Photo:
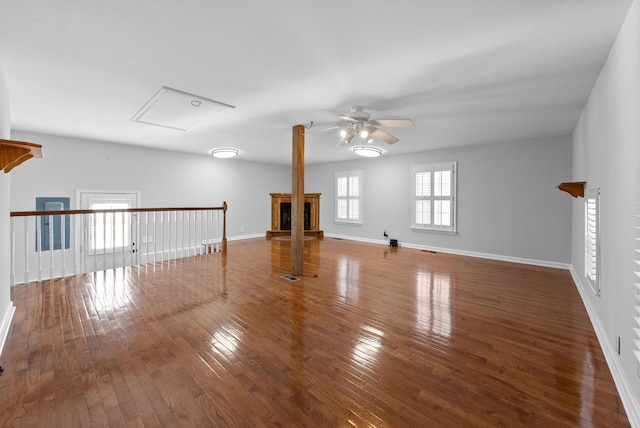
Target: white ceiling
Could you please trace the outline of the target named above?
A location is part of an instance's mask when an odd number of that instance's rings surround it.
[[[283,164],[291,163],[291,128],[297,124],[336,122],[335,114],[345,115],[353,105],[364,105],[374,118],[412,118],[415,128],[384,128],[401,140],[393,146],[376,141],[386,156],[440,148],[571,134],[630,5],[632,0],[356,0],[344,1],[276,0],[268,1],[160,0],[0,0],[0,61],[10,88],[12,129],[101,140],[203,154],[215,147],[238,147],[241,159]],[[236,106],[212,117],[208,122],[187,132],[138,123],[129,120],[163,85]],[[306,163],[355,159],[348,146],[336,147],[336,130],[306,135]]]

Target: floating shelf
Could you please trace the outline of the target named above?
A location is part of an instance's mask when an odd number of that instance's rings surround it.
[[[32,158],[42,158],[42,145],[26,142],[0,139],[0,169],[7,173],[9,173],[13,168]]]
[[[568,193],[575,198],[578,197],[584,197],[584,186],[586,182],[582,181],[583,182],[562,182],[557,188]]]

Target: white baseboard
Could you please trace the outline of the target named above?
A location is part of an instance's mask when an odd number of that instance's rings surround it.
[[[167,249],[163,250],[144,252],[144,249],[140,254],[141,260],[140,264],[148,263],[153,261],[168,260],[172,260],[185,257],[196,254],[203,249],[199,246],[192,246],[187,247]],[[228,242],[235,241],[259,238],[264,238],[265,234],[254,234],[250,235],[244,235],[226,238]],[[222,244],[222,240],[218,238],[217,243],[220,249]],[[202,241],[202,245],[208,243],[212,244],[212,240]]]
[[[260,234],[242,235],[233,237],[229,237],[228,236],[227,241],[233,241],[250,239],[259,238],[264,238],[266,233],[262,233]]]
[[[616,386],[630,423],[632,427],[640,428],[640,405],[634,396],[616,354],[615,349],[608,336],[601,322],[586,293],[590,291],[591,287],[583,283],[581,276],[577,274],[573,266],[571,266],[570,270],[572,278],[583,302],[597,337]]]
[[[487,259],[547,267],[565,269],[570,271],[573,280],[583,302],[599,342],[628,418],[632,427],[640,428],[640,405],[633,394],[627,379],[625,376],[612,344],[590,301],[585,294],[585,290],[590,290],[590,287],[585,286],[575,271],[573,265],[561,263],[530,259],[526,259],[513,257],[451,249],[401,243],[402,247],[440,252],[444,253],[483,258]],[[378,244],[388,245],[387,240],[378,240],[333,234],[325,234],[326,237],[357,241]]]
[[[516,263],[569,270],[571,264],[540,260],[520,258],[486,253],[468,251],[422,245],[406,243],[399,243],[401,247],[438,252],[457,255],[480,258],[501,261]],[[325,234],[326,237],[357,241],[378,244],[388,245],[388,241],[363,238],[332,234]]]
[[[388,241],[384,240],[373,239],[356,237],[344,235],[333,234],[329,233],[325,233],[324,236],[325,237],[338,239],[349,240],[368,243],[388,245]]]
[[[2,324],[0,324],[0,354],[1,356],[4,346],[11,324],[12,319],[16,308],[11,301],[2,319]]]

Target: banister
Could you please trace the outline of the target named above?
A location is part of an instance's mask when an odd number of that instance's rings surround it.
[[[20,211],[13,211],[9,213],[11,218],[15,218],[19,217],[24,218],[26,222],[29,217],[77,216],[83,215],[112,214],[116,215],[120,213],[147,213],[180,212],[222,211],[222,234],[217,251],[227,253],[227,234],[226,215],[228,208],[226,201],[220,206],[198,207],[176,207],[142,208],[102,209],[46,210]],[[13,255],[15,244],[15,238],[13,234],[13,223],[11,223],[12,227],[11,235],[12,245],[12,278],[16,278],[13,266]],[[28,247],[29,237],[25,234],[25,263],[28,263]],[[40,237],[36,227],[37,248],[41,248]],[[54,242],[52,235],[54,229],[50,229],[49,241]],[[28,266],[25,269],[25,282],[28,282]],[[53,255],[53,244],[48,251],[51,257]],[[62,263],[64,267],[64,251],[62,251]],[[41,266],[40,257],[38,259],[38,266]],[[161,249],[161,258],[164,251],[165,250]],[[38,258],[42,252],[38,251]],[[154,217],[154,230],[155,228],[155,215]],[[176,225],[176,238],[178,229]],[[24,230],[28,235],[28,229]],[[53,266],[53,260],[49,263]],[[155,252],[155,243],[154,245],[154,254]],[[171,250],[169,247],[169,254]]]
[[[144,212],[177,211],[190,211],[213,210],[223,210],[226,214],[226,201],[224,206],[216,207],[183,207],[161,208],[145,208],[111,209],[87,209],[65,210],[51,210],[29,211],[18,211],[10,212],[10,217],[17,217],[43,215],[64,215],[87,214],[103,213],[122,212]]]

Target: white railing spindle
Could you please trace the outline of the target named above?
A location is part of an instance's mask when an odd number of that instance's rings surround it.
[[[158,238],[156,228],[157,213],[155,211],[153,214],[153,263],[157,262],[156,261],[157,253]]]
[[[41,228],[42,216],[38,216],[34,219],[36,220],[35,227],[36,246],[37,252],[37,259],[38,281],[42,281],[42,233]],[[29,271],[28,266],[29,256],[28,252],[29,244],[29,240],[28,233],[29,227],[27,221],[29,220],[25,217],[25,259],[26,263],[25,268],[25,278],[28,278],[28,273]],[[28,283],[28,280],[24,281]]]
[[[71,230],[70,235],[70,242],[71,250],[70,252],[73,256],[73,272],[76,276],[79,272],[77,247],[76,242],[76,237],[79,236],[77,227],[78,227],[77,223],[78,216],[70,216],[70,226]]]
[[[10,280],[10,285],[13,286],[15,285],[15,250],[16,252],[15,243],[15,219],[10,217],[10,240],[11,238],[10,247],[10,263],[11,267]]]
[[[112,228],[111,252],[112,258],[112,269],[115,269],[117,267],[116,252],[116,213],[110,213]],[[106,271],[106,266],[105,269]]]
[[[66,220],[65,216],[60,216],[61,220],[61,229],[60,227],[61,235],[61,275],[62,277],[66,276],[65,273],[66,263],[65,265],[66,242]]]
[[[54,240],[54,230],[53,217],[54,216],[51,215],[47,216],[49,223],[49,249],[50,271],[50,278],[54,278],[54,260],[53,256]]]

